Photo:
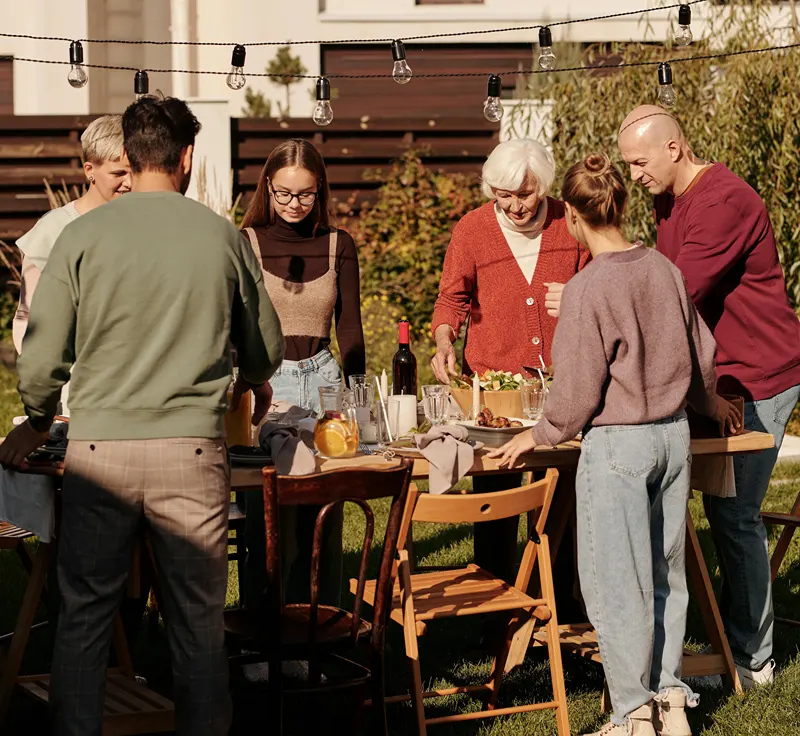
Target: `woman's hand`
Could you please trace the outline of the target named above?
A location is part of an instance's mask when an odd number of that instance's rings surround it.
[[[451,376],[457,376],[456,361],[455,351],[451,339],[451,334],[455,331],[448,325],[440,325],[436,331],[436,352],[431,360],[430,364],[435,376],[441,383],[448,384]]]
[[[557,318],[560,313],[561,300],[564,287],[564,284],[554,282],[546,283],[543,285],[548,289],[545,298],[545,306],[549,316]]]
[[[723,436],[734,434],[742,425],[743,419],[739,410],[736,406],[717,394],[715,408],[712,417],[719,425]]]
[[[491,451],[488,455],[489,458],[500,458],[499,467],[507,466],[511,470],[520,455],[533,450],[536,445],[534,440],[532,431],[526,431],[518,434],[511,440],[501,447]]]
[[[257,426],[266,415],[272,402],[273,391],[269,382],[256,386],[251,384],[245,380],[241,373],[239,373],[234,384],[232,396],[230,404],[229,412],[237,411],[241,397],[251,389],[254,395],[254,401],[252,419],[252,425]]]
[[[47,438],[48,432],[39,432],[33,429],[29,421],[25,421],[10,432],[0,446],[0,466],[10,470],[16,470],[22,467],[27,456],[41,446]]]

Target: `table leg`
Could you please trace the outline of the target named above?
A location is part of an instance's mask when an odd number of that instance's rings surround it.
[[[18,615],[8,655],[5,659],[0,677],[0,724],[5,721],[19,671],[37,610],[42,597],[52,553],[52,543],[40,543],[33,564],[30,576]]]
[[[729,686],[737,693],[742,694],[742,689],[722,620],[708,572],[691,515],[687,510],[686,521],[686,564],[688,573],[713,651],[723,657],[725,670],[724,675]]]

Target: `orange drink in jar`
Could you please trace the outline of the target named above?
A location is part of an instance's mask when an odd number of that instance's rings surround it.
[[[346,458],[355,456],[358,450],[359,440],[359,433],[357,420],[351,392],[327,387],[319,388],[320,395],[321,413],[314,428],[314,445],[321,456],[328,458]]]

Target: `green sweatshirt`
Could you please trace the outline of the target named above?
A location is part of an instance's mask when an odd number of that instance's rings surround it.
[[[153,439],[177,437],[224,437],[224,416],[232,371],[230,342],[236,347],[239,370],[250,383],[261,384],[270,378],[282,361],[284,344],[280,323],[263,283],[260,267],[246,239],[229,222],[201,204],[174,192],[129,193],[73,221],[59,236],[44,269],[30,309],[29,323],[18,365],[20,395],[34,427],[46,428],[54,417],[62,385],[71,378],[69,437],[81,440]]]

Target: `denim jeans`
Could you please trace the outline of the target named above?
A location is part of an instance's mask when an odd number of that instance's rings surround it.
[[[784,436],[786,424],[800,396],[800,386],[795,386],[771,398],[744,403],[744,429],[768,432],[774,436],[775,448],[760,453],[734,455],[735,498],[721,498],[707,495],[703,498],[706,515],[710,524],[722,578],[721,612],[735,662],[749,669],[760,669],[772,655],[774,618],[772,599],[770,562],[766,529],[760,515],[761,506],[769,486],[770,477]]]
[[[284,597],[286,603],[301,603],[310,601],[310,577],[313,534],[316,517],[321,507],[301,506],[297,507],[282,507],[280,511],[281,545]],[[339,387],[342,382],[341,371],[332,354],[326,349],[309,359],[300,361],[284,361],[270,382],[273,389],[273,400],[282,400],[318,413],[320,408],[318,389],[322,386]],[[262,495],[250,493],[246,499],[245,537],[247,548],[243,592],[245,605],[256,605],[265,592],[266,582],[266,554],[263,499]],[[342,575],[342,540],[343,512],[341,506],[328,515],[323,534],[322,560],[320,574],[320,602],[337,606],[341,598]]]
[[[697,698],[680,679],[688,600],[685,572],[685,522],[690,485],[690,437],[685,412],[652,424],[591,427],[583,436],[576,483],[579,578],[587,612],[596,632],[613,709],[612,721],[623,726],[629,714],[668,687],[683,687],[693,705]]]

